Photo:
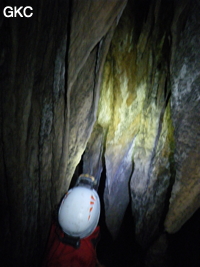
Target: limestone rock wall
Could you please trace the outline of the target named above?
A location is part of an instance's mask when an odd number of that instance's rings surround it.
[[[49,2],[49,5],[45,6],[45,1],[29,1],[35,11],[32,19],[10,18],[2,18],[1,23],[1,82],[0,88],[1,147],[0,166],[1,172],[1,195],[2,215],[1,262],[2,266],[38,266],[38,261],[43,251],[50,224],[52,206],[55,201],[52,197],[51,190],[58,190],[54,182],[57,178],[57,166],[62,154],[56,147],[62,147],[62,137],[65,103],[64,99],[65,93],[64,83],[65,69],[66,34],[68,22],[69,2],[63,2],[59,5],[55,2]],[[16,5],[16,1],[11,1],[10,5]],[[59,116],[60,123],[56,120]]]
[[[141,17],[139,21],[133,16],[136,7],[133,2],[129,2],[116,30],[110,48],[105,67],[97,121],[102,127],[107,128],[105,151],[106,174],[107,178],[104,196],[106,213],[106,222],[113,236],[117,236],[128,202],[132,199],[132,209],[136,225],[136,233],[141,243],[146,243],[155,233],[158,227],[163,210],[166,195],[170,181],[170,158],[173,153],[173,129],[170,112],[170,88],[168,79],[169,75],[170,39],[170,18],[165,18],[169,14],[164,12],[165,4],[160,2],[153,2],[147,11],[146,21]],[[141,23],[142,27],[138,34],[137,27]]]
[[[80,161],[88,140],[90,136],[96,119],[96,115],[99,97],[100,85],[103,67],[105,59],[113,33],[122,12],[127,1],[81,1],[77,0],[72,3],[71,11],[69,51],[67,58],[68,63],[67,82],[67,93],[66,98],[67,104],[66,113],[65,134],[67,137],[67,141],[63,147],[63,153],[61,165],[62,167],[60,181],[62,181],[61,188],[68,188],[72,177],[76,167]]]
[[[93,128],[99,95],[99,87],[102,69],[113,32],[127,1],[75,1],[29,1],[34,13],[33,18],[2,18],[0,22],[1,40],[1,62],[0,119],[1,123],[0,138],[1,203],[2,207],[1,212],[2,216],[1,261],[2,266],[39,266],[46,242],[50,225],[52,212],[54,208],[68,188],[76,166],[79,162]],[[9,4],[14,6],[19,5],[19,1],[12,0]],[[8,3],[1,3],[2,10]]]
[[[199,20],[200,5],[199,1],[190,1],[190,8],[187,6],[176,6],[175,20],[172,24],[172,38],[174,39],[173,48],[173,60],[171,66],[172,98],[171,97],[172,115],[174,126],[174,134],[176,142],[176,146],[174,156],[176,167],[176,177],[171,196],[169,210],[165,222],[165,227],[168,232],[173,233],[179,230],[183,224],[187,221],[200,206],[200,126],[200,54],[199,48],[200,36],[200,18]],[[181,16],[188,14],[186,21],[183,24]],[[181,26],[182,30],[177,41],[178,32]]]
[[[105,64],[98,111],[97,122],[105,131],[105,156],[106,179],[104,196],[106,223],[113,237],[117,237],[128,202],[132,201],[132,212],[135,222],[135,231],[138,242],[144,247],[151,243],[162,231],[166,230],[170,233],[176,232],[191,216],[200,207],[199,196],[199,118],[199,51],[198,47],[199,41],[199,1],[181,1],[177,2],[167,1],[150,1],[146,8],[140,3],[129,1],[114,34]],[[143,8],[143,12],[139,15],[134,12]]]

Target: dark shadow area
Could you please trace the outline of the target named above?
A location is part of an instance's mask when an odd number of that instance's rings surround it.
[[[199,267],[200,265],[200,210],[199,208],[196,212],[185,224],[177,233],[169,235],[169,253],[170,257],[171,267]]]
[[[134,223],[133,218],[131,212],[131,202],[128,206],[124,218],[123,222],[120,229],[119,234],[116,240],[113,240],[111,235],[109,232],[105,222],[105,213],[103,201],[103,195],[105,183],[106,176],[104,169],[101,179],[99,187],[99,191],[98,191],[101,202],[101,214],[99,223],[101,230],[101,238],[98,244],[97,249],[97,256],[100,262],[107,267],[113,267],[113,266],[117,267],[140,266],[144,265],[140,265],[143,257],[143,253],[142,250],[136,242],[134,234]]]

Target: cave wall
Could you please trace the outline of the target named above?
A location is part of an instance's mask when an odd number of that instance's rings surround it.
[[[0,144],[1,209],[3,216],[2,224],[1,255],[4,266],[38,266],[46,242],[53,209],[69,186],[78,164],[82,161],[83,171],[96,176],[99,182],[104,167],[106,175],[104,198],[106,224],[113,237],[117,236],[128,204],[131,200],[134,225],[137,241],[144,247],[156,239],[164,230],[174,234],[184,224],[199,207],[199,159],[200,155],[199,98],[199,55],[200,21],[199,16],[200,6],[198,0],[164,1],[114,1],[74,0],[72,1],[29,1],[34,10],[34,16],[30,19],[20,18],[2,19],[0,25],[1,37],[0,84],[0,119],[1,123]]]
[[[169,39],[171,18],[168,13],[171,7],[159,2],[153,2],[142,17],[133,19],[135,12],[141,7],[130,1],[124,12],[113,37],[105,66],[103,82],[99,107],[98,122],[102,127],[107,127],[105,157],[106,173],[107,177],[104,197],[107,223],[112,234],[116,237],[125,211],[131,197],[133,214],[136,222],[136,232],[142,243],[142,237],[145,243],[154,233],[158,227],[159,222],[158,218],[161,218],[166,194],[170,181],[170,158],[173,152],[173,128],[171,120],[169,99],[170,95],[169,80],[169,64],[170,48]],[[139,34],[137,29],[142,23]]]
[[[1,169],[1,188],[2,220],[1,259],[3,255],[3,266],[36,266],[43,250],[51,218],[50,212],[55,201],[51,196],[53,190],[58,190],[57,184],[58,164],[60,160],[62,149],[57,151],[57,147],[61,148],[64,141],[62,132],[64,120],[65,94],[64,84],[66,37],[69,5],[68,1],[60,3],[52,2],[46,6],[44,1],[30,2],[34,10],[34,15],[31,19],[21,18],[1,19],[1,26],[1,69]],[[10,5],[17,5],[16,1],[11,1]],[[56,120],[59,115],[60,123]],[[59,64],[57,60],[61,56]],[[58,76],[58,64],[60,68]]]
[[[172,116],[174,127],[174,136],[176,143],[174,158],[176,166],[176,176],[170,200],[169,210],[165,222],[165,228],[168,232],[173,233],[179,230],[182,226],[194,213],[200,207],[200,167],[198,162],[200,162],[200,106],[200,100],[199,96],[200,90],[200,64],[199,60],[200,56],[199,46],[200,38],[200,21],[199,17],[200,5],[199,1],[190,1],[182,5],[177,5],[175,11],[174,19],[171,26],[172,38],[172,57],[170,69],[171,78],[172,94],[171,102]]]
[[[2,18],[1,23],[1,54],[1,132],[1,157],[0,163],[1,177],[1,200],[3,219],[2,224],[1,253],[1,261],[4,266],[38,266],[45,246],[50,225],[52,211],[68,188],[76,166],[79,162],[93,127],[99,94],[102,68],[112,35],[114,29],[125,6],[126,1],[28,1],[34,11],[33,17],[29,19],[23,18]],[[12,0],[9,4],[14,6],[19,5],[18,1]],[[2,10],[7,4],[6,0],[1,5]],[[21,0],[21,5],[25,4]]]
[[[175,234],[200,206],[199,195],[199,157],[200,153],[199,130],[199,48],[199,1],[149,1],[144,8],[144,2],[129,1],[114,34],[104,68],[104,74],[98,112],[97,123],[106,129],[105,144],[105,157],[106,181],[104,197],[106,222],[113,237],[117,237],[129,200],[132,204],[132,212],[135,222],[134,226],[137,241],[144,247],[149,246],[164,231]],[[138,16],[137,11],[143,9],[143,13]]]

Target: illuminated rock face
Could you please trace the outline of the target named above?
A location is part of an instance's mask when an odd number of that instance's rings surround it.
[[[133,19],[134,7],[128,6],[123,14],[111,43],[110,49],[105,66],[97,121],[102,127],[107,128],[107,132],[105,144],[106,185],[104,195],[106,215],[106,222],[113,236],[116,237],[122,221],[125,211],[130,200],[132,201],[132,208],[138,240],[141,244],[146,244],[154,237],[163,214],[163,210],[170,181],[170,158],[173,153],[173,130],[169,100],[170,96],[170,89],[167,79],[169,72],[168,68],[169,52],[169,42],[168,38],[169,23],[162,27],[164,18],[159,15],[163,12],[162,7],[152,6],[139,36],[136,33]],[[152,17],[156,9],[158,18],[154,27]]]
[[[191,216],[199,207],[199,148],[200,144],[199,137],[199,88],[198,84],[199,78],[199,51],[198,47],[199,33],[198,5],[194,2],[190,7],[184,2],[174,6],[174,14],[168,11],[173,7],[171,5],[158,2],[150,5],[144,22],[138,31],[138,21],[134,14],[134,4],[129,3],[121,18],[112,40],[105,64],[97,117],[97,123],[106,131],[105,140],[105,154],[106,181],[104,194],[106,223],[113,237],[117,236],[127,205],[131,201],[136,237],[139,243],[145,247],[164,229],[171,233],[176,232]]]

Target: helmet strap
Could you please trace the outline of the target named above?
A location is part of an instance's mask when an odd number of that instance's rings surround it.
[[[80,238],[78,237],[74,237],[70,236],[65,233],[60,229],[57,226],[56,231],[56,233],[58,237],[59,240],[63,243],[67,245],[69,245],[75,248],[76,249],[78,249],[80,246]]]
[[[69,245],[77,249],[80,247],[80,238],[78,237],[73,237],[68,235],[64,233],[64,237],[59,239],[61,240],[60,241],[65,244]]]

